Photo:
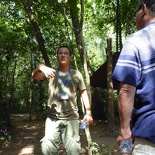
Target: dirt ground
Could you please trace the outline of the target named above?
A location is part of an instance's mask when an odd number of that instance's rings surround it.
[[[39,120],[29,121],[29,115],[27,114],[11,114],[11,119],[13,127],[12,133],[12,137],[11,141],[6,143],[1,149],[0,147],[0,155],[42,155],[40,144],[40,140],[44,135],[44,121]],[[92,142],[96,143],[100,146],[102,146],[106,148],[111,149],[111,153],[105,154],[108,155],[119,155],[116,139],[117,134],[117,130],[116,128],[116,133],[111,133],[110,135],[108,131],[107,133],[107,122],[105,121],[94,121],[94,123],[89,127],[91,136]],[[83,129],[82,131],[80,131],[82,149],[81,151],[81,155],[87,155],[88,153],[87,141],[86,137],[85,132]],[[65,151],[62,145],[59,152],[59,155],[66,155]]]

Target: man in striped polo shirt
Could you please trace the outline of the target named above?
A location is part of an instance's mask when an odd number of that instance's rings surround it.
[[[125,42],[119,58],[113,73],[112,79],[120,82],[120,88],[119,92],[118,103],[120,118],[120,134],[117,139],[119,146],[123,141],[131,139],[135,139],[135,145],[133,151],[133,155],[145,155],[143,154],[151,155],[155,154],[155,0],[140,0],[138,4],[136,15],[136,25],[138,31],[131,35]],[[130,122],[132,119],[132,127],[131,129]]]

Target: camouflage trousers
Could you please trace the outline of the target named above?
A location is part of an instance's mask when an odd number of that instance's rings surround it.
[[[63,143],[64,146],[68,155],[79,155],[80,149],[81,149],[79,131],[79,120],[52,120],[49,118],[47,118],[45,124],[45,136],[41,139],[41,143],[42,153],[45,155],[58,155],[58,151],[61,143]]]

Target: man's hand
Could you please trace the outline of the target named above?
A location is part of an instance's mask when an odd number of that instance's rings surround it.
[[[82,122],[86,120],[88,125],[89,125],[93,123],[93,119],[91,115],[88,115],[86,114],[83,119]]]
[[[125,140],[130,139],[132,138],[132,134],[130,129],[124,131],[122,130],[120,135],[118,136],[117,140],[119,147],[121,143],[121,142]]]
[[[126,154],[131,153],[134,147],[134,140],[131,136],[127,138],[124,138],[121,134],[117,139],[118,145],[121,152],[121,153],[125,155]]]
[[[55,77],[56,75],[56,70],[53,69],[49,67],[43,65],[39,67],[39,70],[43,73],[44,73],[46,79],[49,80],[51,78]]]

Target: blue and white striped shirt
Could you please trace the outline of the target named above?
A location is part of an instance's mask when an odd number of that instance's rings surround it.
[[[129,37],[124,44],[124,45],[118,60],[113,73],[112,78],[114,80],[125,83],[130,84],[136,87],[135,101],[133,113],[133,120],[134,124],[132,132],[134,137],[140,137],[145,138],[155,143],[155,22],[150,22],[152,23],[147,24],[144,28],[136,32]]]

